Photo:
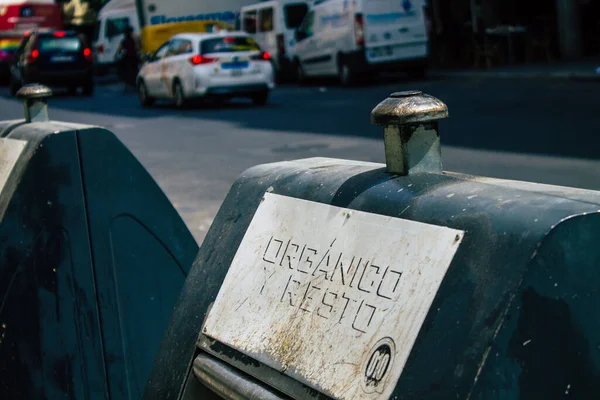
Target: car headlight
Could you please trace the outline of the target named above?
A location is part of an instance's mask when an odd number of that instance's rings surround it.
[[[0,7],[0,16],[4,16],[6,14],[7,8],[8,7]]]

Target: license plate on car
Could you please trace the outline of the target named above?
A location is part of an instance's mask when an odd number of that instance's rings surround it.
[[[231,69],[231,76],[233,77],[237,77],[242,76],[242,70],[237,69],[233,69],[232,71]]]
[[[223,63],[222,66],[223,69],[232,69],[230,70],[237,69],[244,69],[249,67],[249,63],[248,62],[240,61],[235,61],[231,62]]]
[[[384,47],[379,47],[375,48],[370,51],[370,57],[373,58],[379,57],[392,56],[394,52],[392,47],[390,46],[386,46]]]
[[[74,60],[74,57],[70,56],[53,56],[55,57],[51,57],[51,61],[54,62],[70,62]]]

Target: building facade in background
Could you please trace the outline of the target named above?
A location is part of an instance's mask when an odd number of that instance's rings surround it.
[[[84,34],[89,38],[93,38],[94,30],[96,26],[97,15],[100,9],[109,0],[69,0],[65,1],[61,0],[57,0],[57,2],[61,3],[63,11],[63,17],[65,28],[76,30]]]
[[[464,67],[484,68],[505,65],[531,63],[546,63],[564,60],[576,60],[600,55],[600,1],[594,0],[429,0],[428,10],[431,20],[432,50],[433,64],[440,67]]]

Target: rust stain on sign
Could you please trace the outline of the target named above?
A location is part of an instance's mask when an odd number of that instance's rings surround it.
[[[240,351],[330,396],[341,399],[371,399],[389,396],[400,376],[417,336],[450,263],[463,237],[464,232],[443,227],[331,206],[270,193],[266,193],[243,239],[204,326],[203,333]]]

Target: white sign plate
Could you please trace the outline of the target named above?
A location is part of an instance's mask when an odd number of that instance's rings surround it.
[[[274,194],[266,193],[242,241],[204,325],[203,333],[244,353],[330,396],[340,399],[364,399],[387,398],[395,387],[430,307],[465,232],[443,227],[331,206]]]
[[[6,184],[7,180],[23,150],[27,142],[25,141],[6,138],[0,138],[0,193]]]

